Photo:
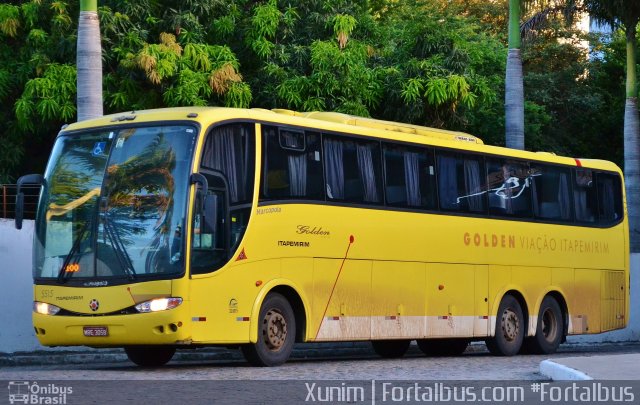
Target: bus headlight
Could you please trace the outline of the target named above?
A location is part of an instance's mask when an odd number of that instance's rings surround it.
[[[42,302],[34,301],[33,304],[33,311],[39,314],[50,315],[56,315],[60,310],[60,308],[54,305]]]
[[[143,313],[162,311],[172,309],[178,307],[182,302],[182,298],[176,297],[172,297],[168,298],[164,298],[156,299],[144,302],[136,305],[135,308],[138,312]]]

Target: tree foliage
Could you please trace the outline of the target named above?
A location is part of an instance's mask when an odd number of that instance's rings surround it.
[[[506,3],[477,0],[428,1],[424,0],[313,0],[293,2],[278,0],[187,0],[179,2],[166,0],[100,0],[98,4],[102,35],[105,113],[180,105],[213,105],[237,107],[283,108],[306,111],[327,110],[471,132],[492,144],[502,144],[504,131],[504,76],[506,49]],[[9,0],[0,5],[0,93],[3,147],[0,151],[0,181],[7,182],[28,171],[41,172],[52,141],[62,124],[75,120],[75,51],[79,8],[76,0]],[[613,112],[621,104],[614,102],[619,69],[618,42],[602,43],[603,60],[592,61],[573,43],[558,43],[557,36],[572,36],[553,26],[543,27],[525,55],[526,121],[528,147],[576,155],[618,159],[615,148],[621,113]],[[594,147],[595,139],[604,136],[613,137],[607,148]]]

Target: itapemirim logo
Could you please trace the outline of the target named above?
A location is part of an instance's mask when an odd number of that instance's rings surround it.
[[[52,383],[47,383],[41,386],[38,382],[20,381],[10,381],[8,384],[8,390],[9,402],[12,404],[18,403],[27,404],[35,404],[60,405],[67,404],[68,395],[73,393],[72,387],[68,386],[63,386]]]

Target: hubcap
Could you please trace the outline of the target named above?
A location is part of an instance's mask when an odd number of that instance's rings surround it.
[[[558,322],[554,313],[550,309],[546,309],[542,316],[542,332],[545,339],[549,342],[553,342],[557,334]]]
[[[508,308],[503,312],[501,325],[503,334],[507,341],[511,342],[515,340],[518,336],[519,330],[519,325],[520,321],[517,315],[512,309]]]
[[[275,309],[271,309],[266,314],[263,320],[263,326],[262,330],[263,338],[268,348],[273,351],[279,350],[285,343],[287,335],[287,326],[286,321],[282,314]]]

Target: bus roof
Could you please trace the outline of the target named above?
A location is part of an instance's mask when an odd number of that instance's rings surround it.
[[[419,143],[502,156],[568,165],[602,169],[621,173],[620,168],[612,162],[595,159],[578,159],[560,156],[547,152],[531,152],[484,144],[481,139],[466,133],[396,122],[373,119],[334,112],[300,112],[283,109],[275,109],[271,110],[259,108],[245,109],[222,107],[174,107],[118,113],[76,123],[63,127],[63,132],[98,127],[132,123],[160,121],[191,120],[202,123],[206,126],[219,121],[238,120],[246,119],[294,125],[324,130],[373,136],[401,141]]]

